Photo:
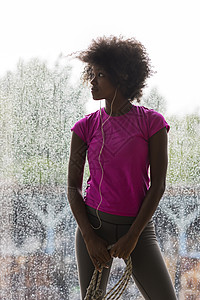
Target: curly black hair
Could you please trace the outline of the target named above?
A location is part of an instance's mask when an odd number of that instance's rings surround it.
[[[79,53],[76,57],[86,64],[83,73],[83,78],[85,82],[91,81],[93,75],[92,72],[92,67],[97,66],[103,68],[109,76],[109,78],[114,85],[119,87],[120,90],[123,95],[132,102],[135,98],[139,103],[142,95],[142,89],[146,86],[145,82],[147,78],[151,76],[153,72],[149,57],[144,46],[138,41],[135,38],[125,39],[121,36],[118,38],[114,36],[107,37],[103,36],[96,39],[97,40],[92,40],[92,42],[88,49]]]

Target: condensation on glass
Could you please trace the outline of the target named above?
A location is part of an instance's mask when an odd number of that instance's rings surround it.
[[[21,299],[41,299],[76,300],[80,298],[74,246],[74,237],[76,225],[68,204],[66,191],[67,177],[67,165],[69,156],[71,135],[70,128],[86,113],[85,106],[88,95],[86,90],[79,82],[72,85],[70,80],[71,70],[69,66],[61,64],[58,60],[53,68],[35,58],[26,63],[20,61],[15,72],[9,72],[0,79],[0,190],[0,299],[12,300]],[[200,295],[200,229],[200,186],[200,137],[200,119],[199,114],[180,117],[176,116],[165,116],[171,127],[169,135],[169,165],[166,191],[154,216],[154,220],[159,244],[168,267],[179,299],[198,299]],[[144,104],[163,112],[165,103],[154,88],[148,98],[143,100]],[[115,260],[112,269],[108,287],[113,286],[121,276],[125,264],[120,260]],[[130,282],[121,299],[142,299],[134,283]],[[86,161],[84,177],[83,192],[86,187],[86,182],[89,175],[89,169]]]

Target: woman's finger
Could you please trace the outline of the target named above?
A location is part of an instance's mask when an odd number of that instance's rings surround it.
[[[115,246],[111,247],[110,252],[110,256],[113,257],[117,257],[117,251],[115,247],[113,247]]]
[[[93,262],[95,269],[97,269],[100,273],[101,269],[101,265],[99,261],[97,260],[93,260]]]
[[[108,268],[108,263],[110,259],[111,258],[107,259],[103,259],[100,255],[98,256],[93,257],[93,263],[96,269],[100,270],[102,267]]]

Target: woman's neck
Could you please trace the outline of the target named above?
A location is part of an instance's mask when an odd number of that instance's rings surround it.
[[[119,116],[124,114],[130,111],[132,107],[132,105],[129,100],[127,100],[123,102],[114,102],[112,106],[112,112],[111,116]],[[111,109],[111,103],[106,100],[105,101],[105,110],[108,115],[110,115]]]

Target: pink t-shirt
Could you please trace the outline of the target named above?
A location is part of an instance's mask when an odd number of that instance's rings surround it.
[[[148,141],[151,136],[164,127],[169,131],[169,126],[161,114],[141,106],[133,106],[130,111],[123,115],[110,117],[103,126],[104,134],[104,146],[100,158],[104,173],[101,187],[102,201],[99,210],[110,214],[125,216],[136,216],[140,208],[149,186],[150,179],[148,174],[149,164]],[[88,146],[87,156],[89,165],[90,175],[87,181],[87,187],[85,191],[84,200],[87,205],[96,209],[101,201],[99,190],[99,185],[101,180],[102,172],[101,167],[98,160],[103,141],[101,127],[100,110],[87,115],[81,119],[71,128]],[[101,108],[103,122],[109,117],[104,108]]]

